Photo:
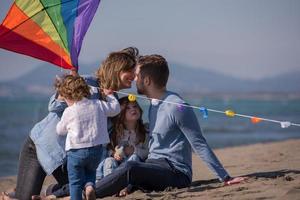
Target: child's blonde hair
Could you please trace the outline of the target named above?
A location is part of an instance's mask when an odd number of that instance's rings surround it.
[[[58,93],[63,97],[70,100],[75,101],[79,101],[83,99],[81,98],[86,98],[90,96],[90,93],[89,88],[85,81],[82,77],[78,76],[68,75],[64,75],[62,79],[56,79],[55,83],[55,87]]]

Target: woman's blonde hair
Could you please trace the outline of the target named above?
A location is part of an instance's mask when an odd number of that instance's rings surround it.
[[[99,83],[100,87],[108,89],[117,90],[119,90],[121,86],[120,73],[123,72],[130,71],[134,69],[136,65],[136,61],[138,54],[139,53],[137,48],[133,47],[129,47],[120,51],[110,53],[106,59],[102,62],[100,67],[99,68],[96,73],[97,78],[99,79]]]
[[[55,87],[58,93],[63,97],[70,100],[75,101],[79,101],[83,98],[85,97],[86,98],[90,96],[90,93],[89,88],[85,81],[82,77],[78,76],[68,75],[64,75],[62,79],[56,79],[55,83]]]

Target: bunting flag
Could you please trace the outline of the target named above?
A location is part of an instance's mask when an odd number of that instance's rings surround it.
[[[265,121],[269,122],[278,123],[281,125],[281,128],[287,128],[291,126],[293,126],[300,127],[300,123],[293,123],[289,121],[281,121],[265,118],[258,117],[249,115],[247,115],[236,113],[232,110],[220,111],[222,110],[211,109],[204,107],[202,107],[191,105],[179,103],[169,101],[150,98],[140,95],[129,94],[125,92],[118,91],[114,91],[115,93],[124,95],[128,95],[128,99],[134,99],[135,102],[137,98],[145,99],[146,100],[150,100],[152,105],[157,105],[161,102],[176,105],[177,110],[179,111],[183,111],[185,107],[189,107],[195,109],[200,110],[204,119],[208,119],[208,111],[221,114],[224,114],[229,117],[233,117],[238,116],[236,117],[246,118],[250,119],[253,124],[260,123],[261,121]]]
[[[98,7],[100,0],[15,0],[2,24],[0,26],[0,48],[26,55],[42,60],[46,61],[66,69],[78,70],[78,59],[83,39]]]

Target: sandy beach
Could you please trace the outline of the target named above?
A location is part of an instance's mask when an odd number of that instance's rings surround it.
[[[235,185],[225,186],[217,181],[213,174],[211,173],[198,157],[193,156],[193,182],[191,187],[183,189],[171,189],[161,192],[144,193],[140,191],[137,191],[123,199],[155,199],[159,200],[180,199],[210,199],[214,200],[225,199],[237,199],[241,200],[252,199],[300,199],[300,139],[294,139],[280,142],[268,143],[221,149],[216,150],[215,152],[221,161],[232,176],[248,176],[249,178],[243,183]],[[0,192],[10,190],[15,186],[16,181],[16,177],[0,178]],[[53,178],[49,177],[44,184],[45,186],[53,181]],[[107,199],[114,199],[117,197],[108,197]]]

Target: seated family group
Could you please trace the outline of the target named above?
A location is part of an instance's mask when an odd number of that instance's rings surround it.
[[[116,195],[123,196],[137,189],[161,191],[169,187],[179,188],[188,187],[192,181],[192,150],[206,163],[209,168],[220,180],[227,184],[239,182],[243,179],[230,177],[209,146],[202,134],[200,126],[192,108],[183,106],[179,110],[177,105],[186,104],[184,100],[177,94],[168,90],[166,86],[168,81],[169,69],[167,61],[161,55],[150,55],[140,56],[136,48],[130,47],[122,50],[110,53],[98,69],[95,76],[80,76],[76,74],[68,75],[56,79],[55,86],[57,92],[50,98],[48,115],[34,126],[25,142],[20,154],[19,165],[16,188],[14,192],[1,194],[7,199],[18,199],[23,200],[71,196],[72,200],[83,199],[93,199]],[[130,88],[134,79],[136,83],[137,93],[146,96],[150,101],[148,116],[149,124],[144,124],[142,118],[143,111],[137,101],[129,101],[127,96],[120,98],[117,91]],[[43,183],[47,175],[53,175],[57,182],[46,189],[44,196],[40,195]]]

